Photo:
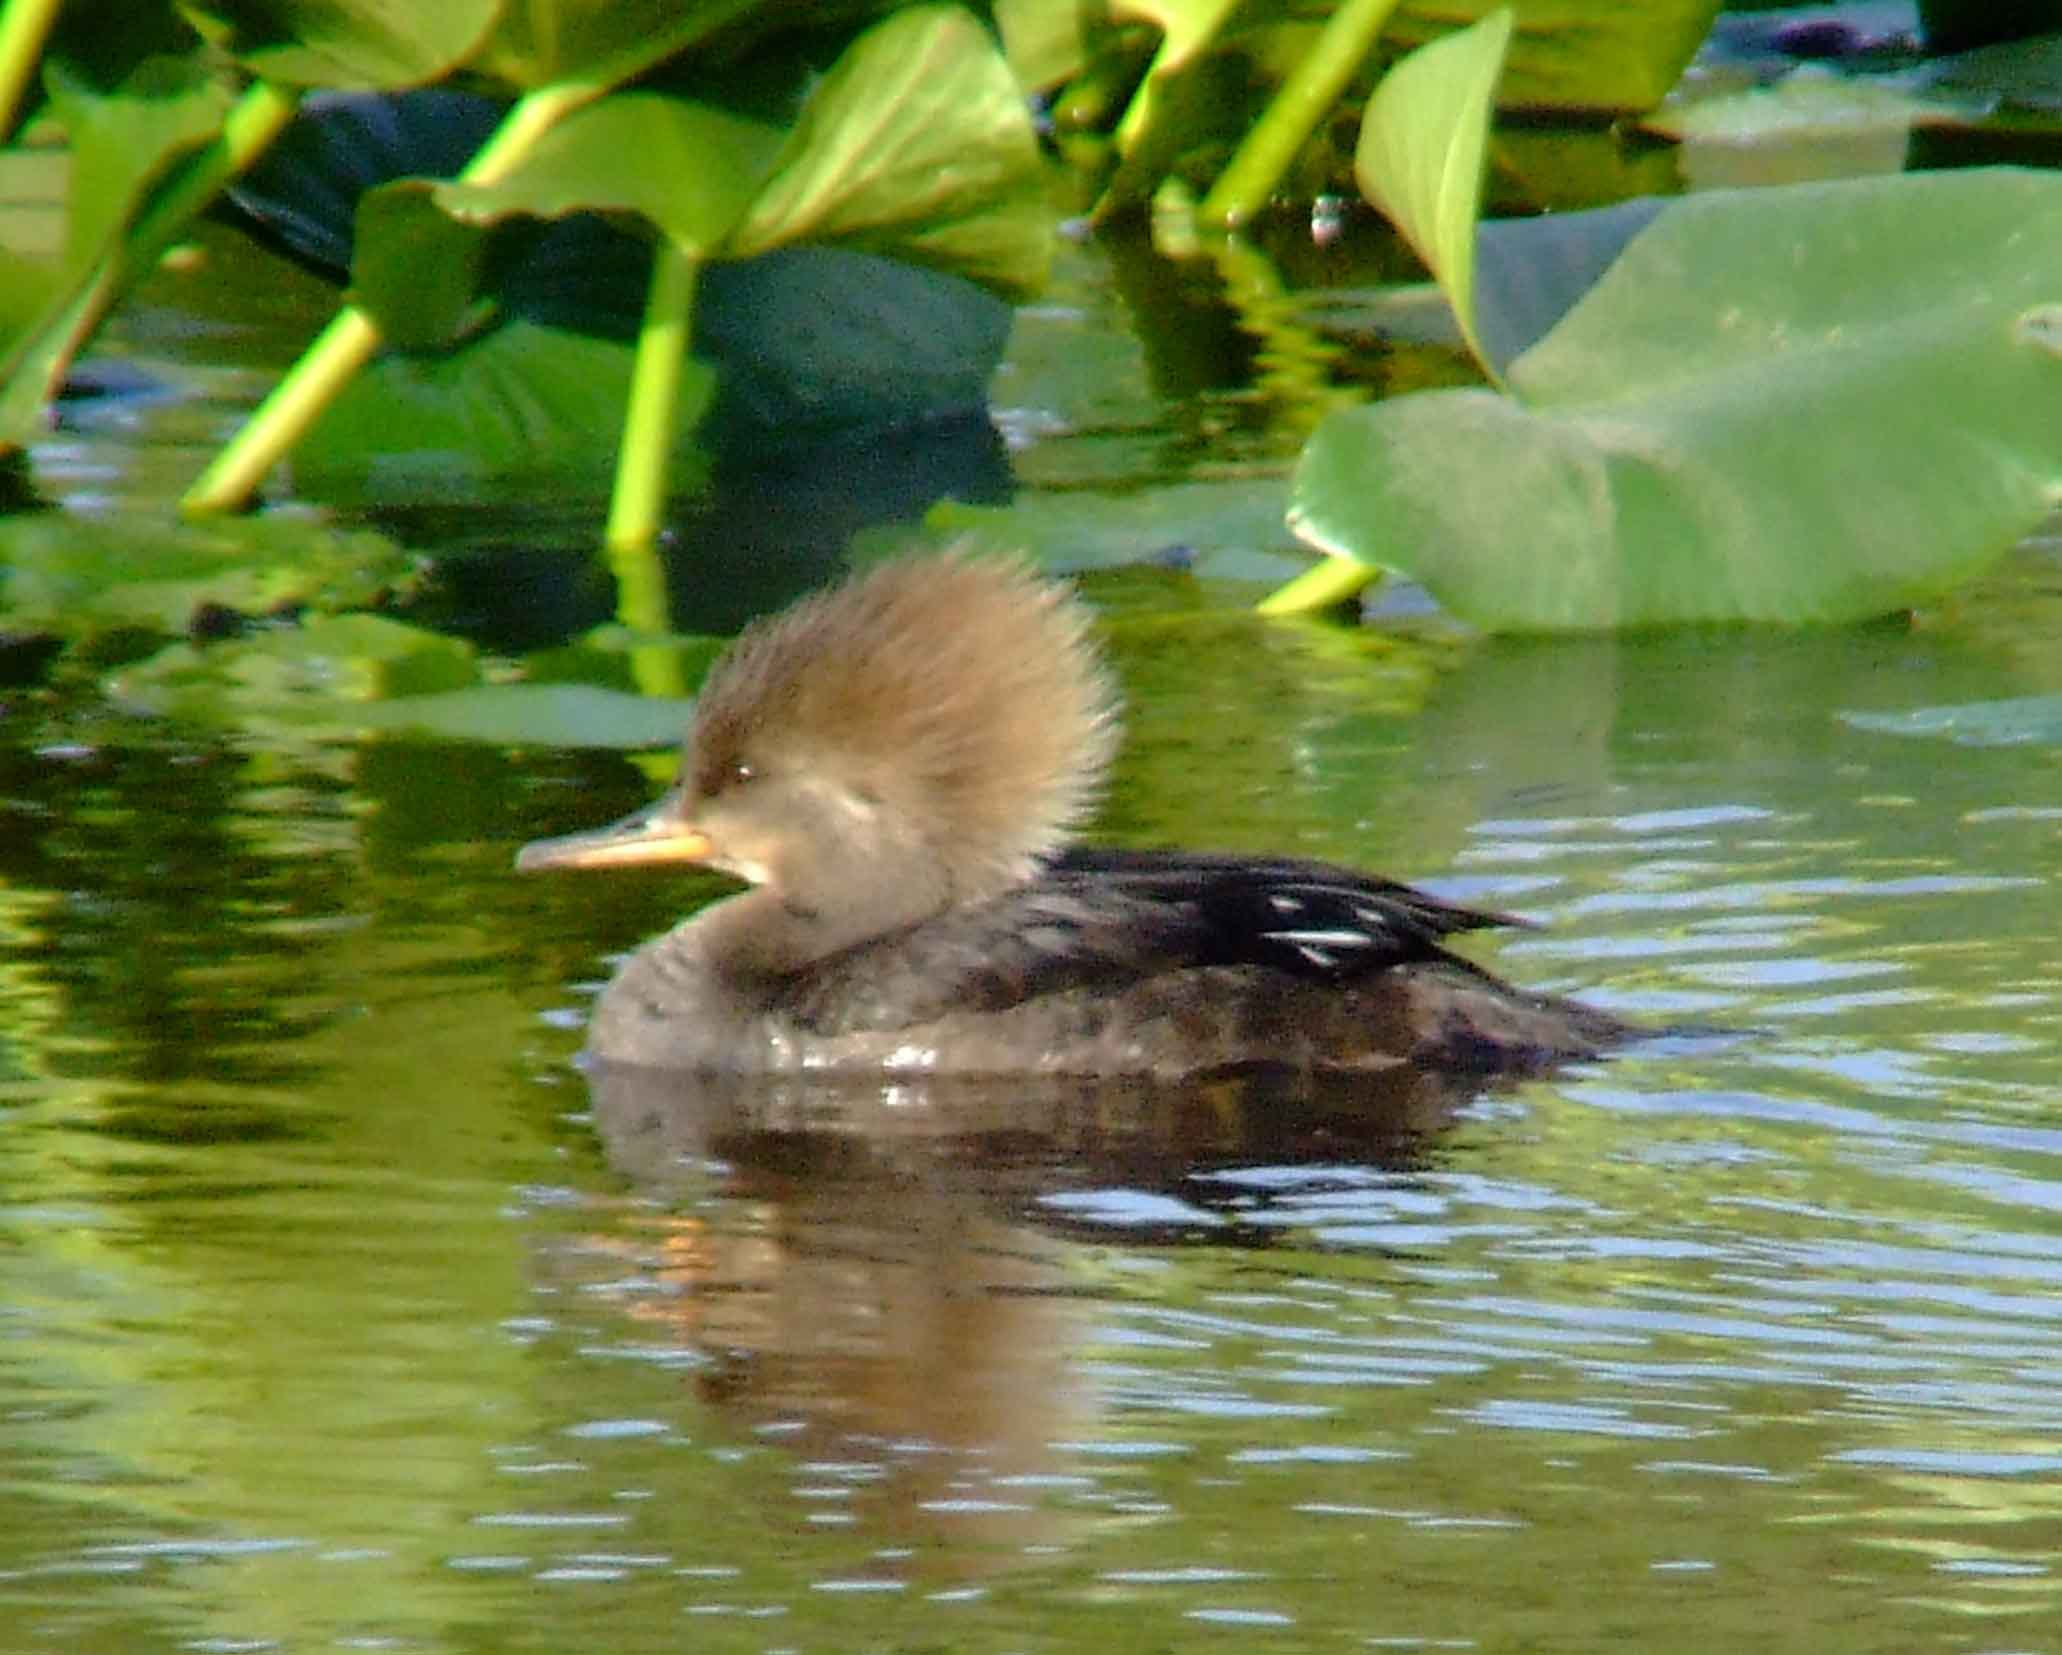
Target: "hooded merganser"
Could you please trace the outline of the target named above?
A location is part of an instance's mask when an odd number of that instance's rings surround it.
[[[719,869],[755,887],[700,912],[633,954],[596,1002],[588,1051],[605,1062],[722,1073],[843,1072],[1179,1077],[1225,1071],[1344,1072],[1413,1063],[1474,1072],[1515,1071],[1597,1054],[1633,1032],[1614,1016],[1560,997],[1522,991],[1445,951],[1442,940],[1461,931],[1524,923],[1327,863],[1286,858],[1077,848],[1067,842],[1097,793],[1118,739],[1117,700],[1076,600],[1015,564],[953,553],[886,564],[749,627],[707,676],[686,742],[680,784],[650,807],[595,832],[533,842],[519,853],[518,869],[688,863]]]

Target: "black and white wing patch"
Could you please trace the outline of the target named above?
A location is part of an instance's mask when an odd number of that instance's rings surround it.
[[[1324,863],[1281,858],[1094,851],[1077,853],[1061,865],[1123,890],[1128,897],[1190,916],[1185,930],[1197,964],[1251,964],[1323,981],[1346,981],[1401,964],[1445,957],[1441,939],[1466,930],[1527,924],[1516,916],[1460,906],[1403,884]]]

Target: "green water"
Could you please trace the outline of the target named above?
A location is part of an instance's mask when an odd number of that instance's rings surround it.
[[[640,798],[648,783],[625,761],[386,743],[267,748],[4,692],[0,750],[0,1648],[10,1650],[1599,1650],[2062,1650],[2062,1370],[2062,763],[2053,747],[1976,748],[1862,732],[1837,715],[2062,690],[2062,549],[2038,542],[1926,624],[1836,633],[1414,648],[1328,626],[1253,624],[1239,592],[1157,574],[1098,585],[1135,732],[1100,832],[1112,841],[1290,849],[1378,868],[1547,922],[1473,948],[1500,971],[1645,1017],[1722,1027],[1489,1095],[1334,1098],[1313,1112],[1236,1097],[597,1098],[571,1060],[606,957],[667,922],[690,892],[659,878],[515,879],[517,843]],[[162,412],[152,463],[172,475],[221,416],[201,394]],[[90,477],[116,432],[47,458],[45,474]],[[1164,456],[1176,432],[1102,432]]]

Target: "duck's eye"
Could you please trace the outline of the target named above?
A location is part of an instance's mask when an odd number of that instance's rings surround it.
[[[696,771],[695,790],[702,798],[714,799],[729,793],[733,790],[748,787],[761,779],[762,772],[759,766],[742,759],[716,759],[699,764]]]

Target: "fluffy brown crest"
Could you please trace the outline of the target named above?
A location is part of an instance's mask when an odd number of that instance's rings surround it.
[[[705,799],[722,792],[741,767],[805,766],[871,804],[900,813],[905,831],[928,847],[952,889],[963,899],[1028,878],[1038,860],[1060,847],[1091,804],[1118,741],[1117,697],[1088,634],[1089,615],[1071,595],[1014,562],[951,552],[886,564],[747,629],[709,675],[689,740],[689,785]]]

